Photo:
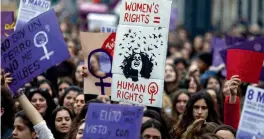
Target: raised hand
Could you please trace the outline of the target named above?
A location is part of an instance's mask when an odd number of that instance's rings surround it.
[[[241,80],[240,80],[238,75],[233,75],[235,76],[232,76],[230,80],[228,82],[228,87],[230,91],[230,97],[229,102],[232,103],[236,103],[236,99],[239,87],[241,83]]]
[[[230,80],[228,82],[228,87],[231,93],[231,96],[236,96],[239,88],[240,83],[241,85],[241,80],[240,80],[238,75],[233,75],[235,76],[232,76]]]
[[[8,87],[8,83],[9,84],[12,82],[13,78],[9,76],[11,75],[9,72],[7,73],[5,73],[3,69],[1,72],[1,81],[3,81],[3,83],[2,84],[7,87]]]

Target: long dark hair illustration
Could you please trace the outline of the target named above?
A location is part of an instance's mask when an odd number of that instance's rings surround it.
[[[125,77],[127,78],[131,78],[133,82],[134,81],[138,81],[138,78],[141,74],[141,77],[148,79],[150,78],[152,70],[153,70],[153,59],[149,57],[146,53],[142,52],[140,52],[138,53],[133,51],[132,54],[127,57],[125,57],[123,61],[121,66],[120,66],[123,71]]]

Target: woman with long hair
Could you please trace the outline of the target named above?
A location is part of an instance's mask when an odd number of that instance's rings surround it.
[[[178,128],[176,130],[176,134],[175,132],[176,137],[181,137],[187,129],[195,120],[199,119],[203,119],[207,121],[208,122],[213,122],[219,124],[221,123],[218,118],[217,112],[215,110],[213,101],[211,97],[208,93],[204,91],[200,91],[200,92],[195,93],[190,99],[187,104],[187,107],[185,113],[184,113],[181,121],[179,124]]]
[[[172,102],[172,111],[171,116],[173,121],[173,125],[174,127],[172,128],[176,128],[177,127],[179,123],[182,118],[183,113],[186,111],[186,107],[187,103],[190,98],[190,95],[188,94],[188,90],[184,89],[181,89],[177,91],[174,96]]]
[[[164,90],[167,95],[173,95],[173,91],[174,93],[177,89],[178,75],[178,74],[175,67],[174,66],[170,64],[166,64],[165,69],[164,87]]]
[[[73,116],[71,112],[68,108],[62,106],[55,109],[52,113],[51,119],[50,122],[50,128],[55,138],[56,139],[68,139],[68,133],[69,133],[71,129]]]
[[[75,98],[79,95],[77,94],[81,94],[83,91],[82,89],[77,86],[70,86],[70,87],[66,89],[64,94],[61,98],[60,101],[59,105],[60,103],[60,107],[61,106],[67,107],[73,114],[74,110],[74,106]]]
[[[212,98],[214,102],[215,109],[218,114],[219,119],[222,121],[223,121],[223,109],[224,105],[222,99],[221,94],[217,92],[217,90],[213,88],[208,88],[206,89],[207,93],[209,93]]]
[[[51,115],[53,110],[57,107],[55,103],[50,95],[47,90],[40,89],[36,88],[32,88],[28,90],[28,98],[31,103],[37,110],[42,116],[47,123]]]

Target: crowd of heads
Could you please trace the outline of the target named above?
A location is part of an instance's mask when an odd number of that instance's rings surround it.
[[[175,30],[169,32],[168,43],[168,51],[165,68],[163,100],[163,104],[162,108],[146,107],[143,115],[140,138],[145,139],[169,139],[173,138],[192,139],[219,139],[220,137],[226,139],[234,139],[236,135],[236,131],[234,127],[223,124],[224,99],[231,94],[226,81],[219,71],[212,73],[209,72],[212,64],[212,49],[211,41],[213,36],[223,37],[221,33],[210,31],[192,38],[184,27],[180,26]],[[83,86],[83,64],[84,59],[79,37],[80,28],[80,24],[70,24],[69,20],[64,20],[60,25],[66,43],[71,56],[69,59],[55,66],[38,76],[29,83],[25,84],[25,93],[31,103],[43,117],[56,139],[81,139],[84,133],[85,119],[89,103],[118,103],[116,102],[111,102],[109,97],[100,95],[95,99],[85,101],[85,96],[82,88],[89,86]],[[22,138],[27,139],[36,138],[32,124],[21,109],[16,99],[12,98],[10,91],[1,84],[1,127],[2,133],[11,132],[14,138]],[[253,38],[262,35],[263,32],[260,26],[244,26],[245,30],[239,30],[240,25],[234,24],[228,33],[232,36]],[[92,68],[96,73],[101,74],[99,60],[96,56],[93,55]],[[245,89],[248,84],[242,84],[239,89],[238,97],[244,98],[245,93]]]

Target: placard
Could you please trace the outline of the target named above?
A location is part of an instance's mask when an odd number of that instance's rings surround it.
[[[15,24],[14,17],[14,12],[10,11],[1,11],[1,36],[2,40],[6,39],[9,35],[10,34],[14,31]]]
[[[70,57],[67,46],[61,33],[55,11],[52,9],[42,14],[25,24],[22,28],[18,29],[14,32],[6,39],[2,41],[1,46],[1,65],[5,72],[10,72],[13,79],[12,83],[9,86],[13,93],[14,92],[21,87],[46,70],[50,67],[57,64]]]
[[[140,138],[140,132],[141,124],[143,113],[143,107],[135,106],[124,105],[112,104],[108,104],[91,103],[89,106],[88,111],[86,117],[84,133],[83,138],[86,139],[135,139]]]
[[[107,33],[111,33],[116,32],[117,28],[116,27],[106,26],[101,26],[100,32]]]
[[[95,31],[96,29],[100,30],[102,26],[116,26],[118,21],[118,19],[117,15],[109,14],[104,14],[94,13],[90,13],[87,15],[88,27],[89,31]]]
[[[236,37],[232,37],[228,35],[225,35],[225,40],[227,48],[226,48],[222,50],[220,50],[220,54],[225,64],[227,60],[226,61],[227,57],[227,50],[231,48],[238,48],[238,50],[242,42],[243,43],[249,41],[247,38]],[[264,64],[263,62],[263,66],[261,70],[261,75],[259,80],[264,81]],[[248,46],[250,47],[244,47],[241,49],[248,50],[252,50],[252,48],[255,49],[255,48],[251,46],[252,47]],[[262,37],[257,37],[256,39],[258,40],[262,38],[263,39]]]
[[[133,78],[138,78],[139,81],[135,82],[128,80],[127,79],[124,75],[118,74],[113,74],[112,85],[111,99],[115,101],[132,103],[133,104],[138,104],[146,106],[161,107],[162,105],[162,93],[164,90],[164,80],[158,79],[147,79],[140,77],[135,77]]]
[[[237,44],[227,49],[227,54],[226,58],[227,58],[226,64],[227,70],[227,76],[228,80],[231,76],[235,75],[239,75],[242,81],[247,82],[254,83],[258,83],[258,82],[260,78],[264,57],[264,37],[260,38],[259,38],[252,41],[248,41],[241,44]]]
[[[20,0],[20,4],[19,6],[17,20],[15,28],[15,30],[20,28],[33,18],[50,9],[50,4],[51,4],[49,0]]]
[[[168,30],[167,28],[155,27],[156,28],[151,27],[131,26],[126,25],[122,25],[118,27],[116,41],[116,45],[114,55],[115,60],[113,62],[112,73],[117,74],[123,74],[128,78],[126,79],[131,79],[131,78],[127,76],[135,76],[142,77],[148,79],[152,78],[153,79],[164,79],[165,69],[165,61],[167,50],[167,46]],[[132,78],[131,81],[137,81]]]
[[[264,90],[262,89],[251,86],[248,86],[246,96],[245,94],[245,99],[242,114],[240,120],[240,121],[237,134],[237,139],[263,139],[264,137]]]
[[[85,85],[84,92],[87,94],[97,94],[109,95],[110,97],[111,92],[111,88],[112,75],[111,71],[112,63],[112,56],[114,51],[115,43],[115,38],[116,34],[114,33],[97,33],[81,32],[80,34],[81,44],[85,59],[84,58],[85,64],[88,68],[88,77],[84,77],[84,87]],[[100,65],[100,55],[108,56],[108,58],[104,58],[104,60],[109,60],[111,65],[108,67],[111,69],[105,69],[105,71],[109,71],[104,73],[106,74],[102,76],[98,76],[96,73],[97,71],[92,70],[92,64],[91,60],[94,60],[93,57],[98,57],[97,60],[97,64]],[[104,61],[106,63],[110,63],[105,61]],[[98,72],[100,68],[101,67],[99,67]]]
[[[165,67],[165,62],[167,50],[167,41],[169,28],[171,5],[171,1],[163,0],[159,1],[147,0],[125,0],[122,1],[119,25],[117,29],[117,34],[114,52],[114,59],[112,67],[113,77],[111,91],[111,100],[116,101],[120,101],[156,107],[162,107],[162,97],[164,81]]]
[[[169,28],[170,19],[171,5],[172,1],[164,0],[158,0],[160,1],[154,0],[123,0],[122,3],[121,7],[119,24],[126,25],[146,26],[159,27]]]

